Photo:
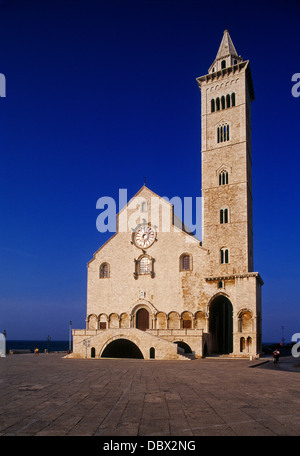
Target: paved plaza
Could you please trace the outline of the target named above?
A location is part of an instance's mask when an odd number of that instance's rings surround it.
[[[300,436],[300,359],[289,357],[280,359],[280,363],[276,367],[270,362],[254,367],[264,360],[226,359],[209,358],[190,361],[165,361],[125,359],[65,359],[62,354],[31,354],[11,355],[0,359],[0,436],[198,436]]]

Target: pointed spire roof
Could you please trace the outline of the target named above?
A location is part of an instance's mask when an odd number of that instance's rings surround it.
[[[217,54],[216,59],[220,59],[230,55],[237,57],[238,57],[237,51],[236,50],[229,33],[228,29],[225,29],[224,31],[222,40]]]
[[[238,55],[232,40],[229,33],[228,29],[225,29],[223,35],[222,40],[220,45],[215,59],[213,63],[209,69],[209,73],[237,64],[239,62],[243,61],[242,57]]]

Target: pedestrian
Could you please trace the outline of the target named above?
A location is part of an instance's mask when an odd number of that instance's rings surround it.
[[[280,355],[280,353],[278,349],[276,348],[273,353],[273,362],[276,363],[278,362]]]

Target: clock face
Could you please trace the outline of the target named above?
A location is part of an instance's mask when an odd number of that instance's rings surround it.
[[[155,233],[151,227],[147,225],[143,225],[137,229],[134,235],[134,240],[136,245],[141,248],[147,248],[151,246],[155,240]]]

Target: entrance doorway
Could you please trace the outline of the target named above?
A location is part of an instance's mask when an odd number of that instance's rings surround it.
[[[140,330],[145,331],[148,329],[149,329],[149,312],[144,308],[140,308],[136,314],[136,328]]]
[[[212,341],[212,353],[219,354],[230,354],[233,350],[233,308],[231,303],[229,299],[224,296],[217,296],[213,301],[210,306],[209,317],[209,330],[211,335]]]

